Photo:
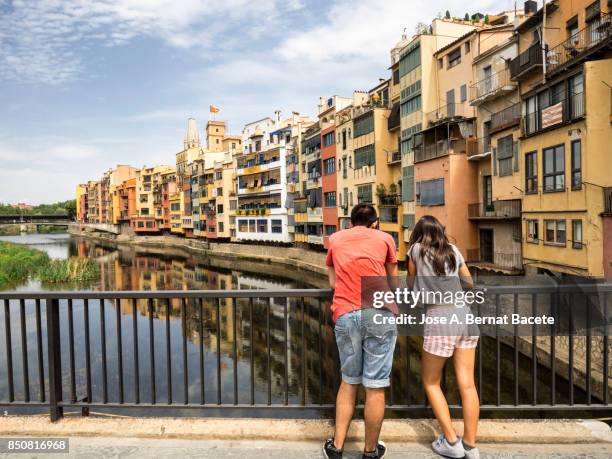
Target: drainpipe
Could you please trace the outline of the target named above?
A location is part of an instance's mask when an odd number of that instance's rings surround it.
[[[545,84],[546,82],[546,43],[545,39],[546,21],[547,15],[546,0],[543,0],[543,19],[541,37],[542,41],[541,45],[542,51],[542,64],[543,76],[542,83]]]

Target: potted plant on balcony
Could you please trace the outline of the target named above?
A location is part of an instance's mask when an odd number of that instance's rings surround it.
[[[381,183],[377,185],[376,190],[376,195],[378,198],[380,203],[383,203],[385,198],[387,195],[387,190],[385,185]]]

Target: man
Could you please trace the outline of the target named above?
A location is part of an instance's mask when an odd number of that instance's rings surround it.
[[[390,376],[397,333],[395,325],[374,325],[372,313],[393,316],[389,310],[362,309],[361,286],[362,277],[397,279],[397,261],[395,244],[391,236],[377,229],[378,221],[376,210],[370,204],[358,204],[351,212],[351,228],[333,234],[330,238],[326,262],[330,284],[335,291],[331,308],[335,325],[334,330],[340,358],[342,378],[336,401],[336,419],[334,436],[325,442],[324,453],[327,458],[341,459],[346,436],[354,411],[359,386],[363,385],[366,392],[364,415],[365,421],[365,445],[363,458],[383,458],[386,452],[386,446],[378,440],[385,413],[385,388],[390,385]]]

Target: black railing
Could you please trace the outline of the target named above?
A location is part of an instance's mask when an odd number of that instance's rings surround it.
[[[491,115],[491,119],[490,132],[492,133],[502,129],[505,129],[512,126],[520,124],[521,112],[521,106],[519,102],[513,105]]]
[[[470,104],[475,105],[481,103],[486,99],[490,97],[504,89],[513,90],[516,85],[510,79],[510,72],[508,68],[505,68],[475,83],[470,88]]]
[[[60,419],[64,409],[101,409],[145,414],[194,410],[201,415],[255,415],[302,416],[307,412],[333,409],[335,392],[339,384],[339,366],[328,302],[332,290],[244,290],[128,292],[0,292],[4,338],[0,345],[0,355],[5,359],[0,368],[0,405],[13,409],[48,409],[52,420]],[[491,412],[566,411],[575,410],[579,415],[588,410],[609,409],[609,347],[608,336],[609,308],[612,297],[612,284],[576,286],[569,289],[549,284],[542,286],[488,286],[484,294],[497,311],[529,311],[535,315],[563,309],[569,316],[569,322],[586,319],[586,334],[559,337],[555,328],[530,336],[519,336],[519,332],[481,336],[475,374],[484,412]],[[409,336],[399,336],[394,358],[393,382],[389,391],[389,409],[409,415],[429,412],[419,375],[419,343]],[[452,411],[460,410],[457,395],[450,394]]]
[[[522,130],[524,136],[528,136],[564,123],[568,123],[574,120],[579,119],[585,116],[585,101],[584,92],[573,94],[559,102],[548,107],[544,108],[525,114],[522,118]]]
[[[577,32],[563,42],[548,50],[546,55],[547,61],[546,73],[553,73],[587,56],[590,52],[611,43],[612,35],[612,16],[607,13],[596,13],[585,28]]]
[[[537,42],[521,54],[510,61],[510,78],[513,80],[518,80],[523,76],[528,74],[535,69],[542,66],[542,48],[540,42]]]
[[[487,203],[479,202],[481,203],[468,204],[468,217],[471,219],[513,219],[521,217],[521,199],[515,199],[513,200],[498,200]]]

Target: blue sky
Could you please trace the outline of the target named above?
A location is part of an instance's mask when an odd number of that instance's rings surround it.
[[[319,96],[350,95],[354,89],[366,90],[374,86],[380,77],[388,77],[389,51],[405,30],[410,36],[418,22],[427,22],[447,9],[461,18],[466,12],[459,2],[434,0],[232,0],[214,1],[192,0],[0,0],[0,202],[49,202],[73,198],[76,184],[98,176],[119,162],[138,166],[174,162],[174,154],[181,149],[187,117],[195,116],[201,131],[208,117],[208,104],[218,105],[222,112],[216,117],[227,121],[232,133],[240,133],[244,123],[267,116],[279,108],[286,115],[293,111],[315,115]],[[467,11],[496,12],[514,7],[514,1],[474,0]]]

